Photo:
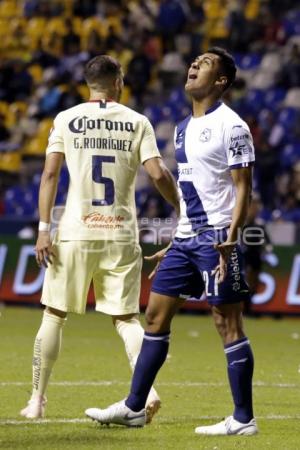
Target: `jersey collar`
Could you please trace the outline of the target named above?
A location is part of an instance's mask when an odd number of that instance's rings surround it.
[[[98,99],[88,100],[88,102],[98,103],[101,102],[107,103],[110,102],[117,102],[113,99],[111,98],[107,98],[105,99]]]
[[[222,105],[222,102],[221,101],[217,101],[216,103],[205,112],[205,115],[207,115],[211,113],[217,109]]]

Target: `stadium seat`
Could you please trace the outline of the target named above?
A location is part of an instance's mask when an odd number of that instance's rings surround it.
[[[281,56],[279,52],[269,52],[264,55],[261,61],[260,68],[261,69],[265,71],[269,71],[274,73],[278,73],[282,66],[282,60]]]
[[[17,101],[10,103],[9,108],[9,109],[13,111],[17,109],[24,112],[27,111],[28,105],[26,102],[22,101]]]
[[[0,17],[0,34],[1,38],[6,36],[9,35],[11,28],[10,21],[9,21],[1,16]],[[3,42],[4,43],[3,39],[1,39],[0,45],[2,46]]]
[[[204,8],[205,12],[206,19],[210,20],[211,19],[215,19],[219,17],[220,13],[220,4],[219,0],[212,1],[210,0],[205,0],[203,3]]]
[[[130,101],[131,97],[131,91],[130,87],[126,85],[123,89],[122,92],[120,100],[120,104],[121,103],[125,105],[128,105]]]
[[[69,175],[68,170],[65,165],[64,165],[61,170],[60,176],[59,183],[60,188],[63,188],[64,193],[67,190],[69,182]]]
[[[106,37],[107,33],[107,28],[106,23],[98,18],[94,17],[93,17],[85,19],[82,23],[82,32],[83,36],[87,37],[92,30],[96,30],[102,37]]]
[[[82,19],[79,17],[74,17],[76,16],[72,17],[72,22],[75,33],[76,33],[80,35],[82,34]],[[70,4],[69,0],[68,1]]]
[[[156,105],[150,105],[144,109],[143,114],[146,115],[152,124],[154,126],[159,123],[159,122],[162,118],[162,112],[161,107],[160,107]]]
[[[86,84],[79,84],[77,87],[78,92],[79,92],[85,102],[86,101],[89,99],[89,89]]]
[[[34,137],[27,142],[24,148],[24,155],[32,155],[40,156],[45,155],[45,151],[44,142],[38,137]]]
[[[176,105],[181,104],[181,105],[188,104],[187,96],[186,95],[184,89],[180,88],[177,88],[172,91],[169,97],[168,101]]]
[[[38,186],[39,186],[41,178],[41,173],[35,173],[32,178],[32,183],[31,185],[33,189],[35,189],[37,185]]]
[[[283,105],[286,107],[290,107],[298,109],[300,109],[300,87],[297,87],[289,89],[283,102]]]
[[[22,157],[20,152],[11,152],[5,153],[7,152],[4,152],[0,153],[0,170],[11,173],[18,173],[20,170],[21,165]]]
[[[246,96],[246,101],[252,111],[257,111],[257,112],[264,107],[264,99],[265,101],[264,91],[259,89],[253,89],[249,90]]]
[[[47,24],[47,33],[50,34],[54,32],[62,36],[65,35],[67,30],[66,31],[65,21],[63,17],[54,17],[49,20]]]
[[[53,125],[53,118],[45,118],[40,122],[36,136],[29,140],[26,145],[24,149],[24,155],[40,156],[44,156],[48,141],[49,133]]]
[[[158,139],[167,140],[171,138],[173,138],[174,130],[174,124],[172,121],[168,120],[163,120],[159,122],[155,128],[155,134],[157,138]]]
[[[41,122],[38,129],[38,135],[46,141],[48,140],[49,134],[50,131],[53,125],[53,119],[51,118],[46,118],[41,121]]]
[[[281,153],[280,154],[280,166],[284,169],[289,169],[295,164],[300,161],[300,142],[285,145]]]
[[[32,37],[37,39],[43,36],[43,35],[47,30],[47,26],[46,19],[42,17],[35,17],[28,20],[26,30],[27,30],[27,34]]]
[[[160,152],[164,152],[167,142],[167,139],[158,138],[156,139],[158,148]]]
[[[13,0],[2,0],[0,3],[0,17],[7,19],[20,15],[21,15],[21,8],[19,7],[20,3],[19,1],[19,5],[16,1]]]
[[[43,75],[43,71],[42,67],[38,64],[33,64],[28,67],[28,71],[29,73],[32,77],[36,85],[42,81]]]
[[[9,103],[5,101],[0,101],[0,114],[6,115],[8,113],[9,109]]]
[[[28,155],[32,155],[41,156],[45,154],[45,150],[47,146],[48,139],[50,130],[53,125],[53,119],[47,118],[42,120],[38,128],[37,135],[30,140],[27,144],[24,150],[24,154]]]
[[[278,122],[287,130],[285,131],[290,131],[296,124],[299,117],[299,115],[295,109],[290,107],[286,107],[281,110],[280,113],[278,117]]]
[[[7,118],[6,122],[9,127],[12,127],[16,125],[16,121],[17,121],[19,117],[19,113],[23,114],[27,111],[27,107],[28,107],[27,103],[21,101],[17,101],[10,104],[7,116]]]
[[[287,17],[283,19],[282,23],[285,34],[288,37],[295,35],[300,35],[300,21],[295,17],[289,18]]]
[[[260,0],[248,0],[245,6],[245,17],[249,20],[253,20],[258,16],[260,9]]]
[[[32,50],[36,49],[40,40],[41,39],[45,39],[48,35],[47,31],[46,22],[44,18],[40,17],[35,17],[30,19],[27,23],[26,28],[27,35],[29,39],[29,45],[31,50]]]
[[[120,17],[116,16],[108,16],[106,20],[106,24],[107,28],[112,28],[115,34],[120,35],[122,31],[122,29]]]
[[[6,191],[4,195],[4,204],[5,214],[12,215],[16,215],[23,216],[21,215],[33,216],[37,216],[38,194],[39,190],[39,186],[31,184],[24,188],[17,185],[13,186]]]
[[[252,89],[260,89],[264,90],[273,87],[275,84],[275,74],[269,71],[270,70],[260,69],[253,75],[252,79],[250,79],[249,83],[249,87]]]
[[[237,63],[238,67],[243,70],[247,70],[251,69],[252,70],[259,67],[261,62],[261,57],[259,54],[255,53],[249,54],[251,53],[244,55],[237,61]]]
[[[294,45],[298,45],[300,48],[300,33],[299,35],[295,35],[290,37],[288,40],[287,46],[286,46],[288,50]]]
[[[237,78],[243,79],[246,83],[247,86],[251,81],[254,75],[257,71],[257,69],[243,70],[239,68],[237,68]]]
[[[268,89],[265,92],[265,96],[264,101],[266,106],[273,111],[278,108],[284,99],[286,94],[286,93],[285,89],[277,87],[272,88]]]

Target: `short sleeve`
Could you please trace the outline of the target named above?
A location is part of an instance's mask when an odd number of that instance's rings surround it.
[[[225,142],[228,165],[230,169],[234,169],[251,166],[255,160],[255,154],[254,150],[253,141],[250,131],[246,123],[234,125],[228,129],[225,133]]]
[[[62,129],[62,124],[60,119],[60,115],[57,115],[55,119],[54,120],[53,126],[50,131],[48,141],[48,145],[46,149],[46,154],[47,154],[54,152],[58,152],[65,153],[64,149],[64,145]]]
[[[177,131],[177,125],[174,130],[173,141],[174,147],[176,147],[176,143]]]
[[[151,124],[147,118],[145,118],[144,121],[144,129],[141,141],[140,148],[140,159],[141,163],[143,163],[147,160],[156,157],[161,157],[159,150],[158,151],[155,135],[153,128]]]

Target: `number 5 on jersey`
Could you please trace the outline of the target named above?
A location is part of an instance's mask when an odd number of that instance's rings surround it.
[[[115,156],[92,155],[92,178],[94,182],[99,183],[104,185],[104,199],[92,199],[92,206],[108,206],[113,204],[114,202],[115,193],[114,182],[111,178],[105,177],[102,175],[103,163],[115,163]]]

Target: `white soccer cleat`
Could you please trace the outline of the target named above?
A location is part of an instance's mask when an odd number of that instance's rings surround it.
[[[152,387],[148,396],[146,403],[146,424],[148,424],[152,422],[153,416],[157,413],[161,406],[161,402],[160,398],[154,388]]]
[[[125,400],[121,401],[111,405],[105,409],[94,408],[90,408],[85,411],[85,414],[92,419],[97,421],[103,424],[116,424],[123,425],[129,427],[143,427],[146,422],[146,413],[145,408],[138,412],[133,411],[125,405]]]
[[[255,418],[251,419],[248,423],[243,423],[239,422],[232,417],[234,416],[230,416],[225,419],[217,424],[206,426],[201,426],[196,428],[195,431],[196,434],[207,435],[253,435],[258,433],[258,429]]]
[[[46,397],[40,396],[36,396],[38,397],[31,398],[28,403],[26,407],[20,411],[20,415],[29,419],[36,419],[43,418],[45,414],[45,406],[47,402],[47,401]]]

